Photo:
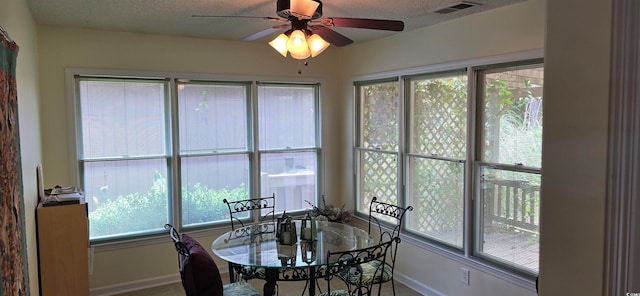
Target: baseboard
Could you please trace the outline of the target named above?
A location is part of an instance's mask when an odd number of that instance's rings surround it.
[[[394,279],[398,282],[414,290],[422,295],[429,296],[448,296],[440,292],[403,274],[399,273],[396,270],[394,273]]]
[[[180,275],[176,273],[176,274],[157,277],[123,283],[95,288],[90,289],[90,296],[104,296],[120,294],[137,290],[181,282]],[[395,280],[423,295],[428,296],[448,296],[440,292],[413,279],[396,271],[394,275]],[[222,277],[227,277],[228,268],[226,265],[218,267]]]
[[[175,283],[181,282],[180,274],[176,274],[163,276],[141,280],[122,283],[113,285],[94,288],[90,289],[90,296],[105,296],[118,294],[144,289]],[[223,266],[218,266],[223,281],[228,278],[228,267],[226,264]]]
[[[176,283],[181,281],[180,276],[177,272],[176,274],[163,276],[141,280],[122,283],[114,285],[99,287],[90,289],[90,296],[104,296],[124,293],[142,289],[150,288],[158,286]]]

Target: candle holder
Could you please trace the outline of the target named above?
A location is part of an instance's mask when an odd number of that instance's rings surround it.
[[[290,246],[288,245],[281,245],[277,247],[278,255],[278,259],[280,260],[281,264],[282,267],[291,266],[296,266],[296,261],[297,247],[295,244]]]
[[[276,227],[276,237],[278,241],[280,239],[281,229],[281,225],[283,221],[290,217],[286,212],[285,210],[278,218],[277,216]]]
[[[303,261],[308,264],[309,264],[313,263],[316,259],[316,251],[317,241],[307,240],[305,241],[301,241],[300,245],[301,249],[302,261]]]
[[[294,245],[297,241],[297,232],[295,224],[291,217],[283,213],[283,216],[280,218],[278,218],[278,229],[277,235],[279,244],[286,245]]]
[[[315,218],[313,217],[307,212],[301,221],[301,228],[300,239],[302,240],[313,241],[317,240],[317,229],[316,225]]]

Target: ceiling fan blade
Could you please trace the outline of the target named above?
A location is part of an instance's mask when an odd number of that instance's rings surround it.
[[[308,29],[317,34],[321,37],[326,41],[338,47],[345,46],[354,42],[345,36],[329,28],[322,26],[309,26]]]
[[[237,16],[229,15],[192,15],[192,17],[197,18],[243,18],[260,19],[274,21],[283,22],[287,22],[288,20],[280,18],[267,16],[245,16],[235,15]]]
[[[281,29],[289,27],[288,25],[279,25],[261,31],[253,34],[242,39],[242,41],[252,41],[257,40],[276,32],[277,31]]]
[[[321,20],[322,24],[329,27],[341,27],[354,28],[373,29],[380,30],[399,31],[403,31],[404,27],[404,22],[396,20],[368,19],[356,18],[329,17]]]

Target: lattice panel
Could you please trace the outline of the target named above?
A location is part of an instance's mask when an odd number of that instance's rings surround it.
[[[380,153],[367,151],[363,153],[363,169],[361,175],[363,179],[363,197],[361,205],[365,211],[368,211],[368,206],[372,197],[376,196],[380,200],[388,203],[397,204],[397,198],[398,184],[397,171],[398,165],[397,160],[397,156],[393,154]]]
[[[412,161],[411,184],[410,184],[414,200],[413,205],[417,210],[417,214],[412,214],[412,228],[419,231],[443,233],[461,232],[462,227],[464,204],[464,165],[461,163],[428,159],[416,159]]]
[[[443,79],[418,81],[413,82],[414,87],[413,102],[413,116],[412,151],[416,153],[464,159],[466,154],[467,107],[466,88],[466,79],[460,78]]]
[[[399,124],[398,120],[400,103],[399,105],[398,82],[385,83],[365,86],[361,88],[363,102],[362,147],[379,149],[387,151],[398,151],[399,134]]]

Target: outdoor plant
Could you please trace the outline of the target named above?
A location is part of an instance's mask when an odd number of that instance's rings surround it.
[[[167,221],[168,201],[167,197],[166,178],[156,171],[153,184],[147,192],[142,193],[138,192],[112,198],[107,198],[93,211],[89,213],[90,225],[90,233],[92,238],[109,236],[114,234],[131,233],[162,227]],[[182,189],[182,214],[184,224],[193,224],[228,219],[230,214],[222,199],[235,200],[246,198],[247,194],[246,187],[242,183],[236,188],[224,188],[217,190],[209,188],[205,185],[199,183]],[[101,190],[101,194],[106,196],[109,194]]]
[[[107,236],[116,233],[131,233],[147,229],[151,229],[161,227],[166,221],[167,206],[166,179],[156,172],[154,175],[154,181],[152,186],[148,192],[142,194],[137,192],[124,196],[119,196],[114,199],[109,199],[104,202],[95,210],[89,213],[90,227],[90,233],[91,237],[98,237]]]
[[[184,224],[193,224],[221,220],[229,220],[229,211],[227,207],[223,202],[224,198],[230,201],[245,199],[248,197],[246,186],[242,184],[235,188],[231,188],[227,187],[217,190],[210,188],[206,185],[197,183],[187,188],[183,188],[182,193],[182,212]]]

